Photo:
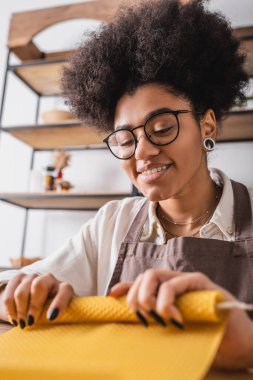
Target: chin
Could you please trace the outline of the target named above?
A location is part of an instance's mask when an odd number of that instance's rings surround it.
[[[165,194],[158,191],[156,190],[158,189],[140,189],[139,191],[143,192],[142,193],[149,201],[156,202],[162,201],[167,199],[171,197],[170,196],[169,194]]]

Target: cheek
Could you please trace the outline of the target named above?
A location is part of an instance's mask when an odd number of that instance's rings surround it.
[[[200,132],[193,135],[183,136],[185,137],[180,140],[179,139],[177,146],[175,146],[175,157],[178,164],[183,163],[188,166],[194,165],[194,163],[198,162],[201,158],[203,152],[202,147],[202,141]]]
[[[121,160],[120,164],[121,164],[122,169],[124,170],[132,182],[135,182],[136,178],[136,167],[134,159],[130,159],[128,160]]]

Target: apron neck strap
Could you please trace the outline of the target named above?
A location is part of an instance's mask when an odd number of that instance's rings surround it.
[[[247,239],[252,238],[253,233],[252,216],[252,210],[250,198],[249,193],[246,187],[242,184],[231,180],[234,196],[234,209],[235,231],[235,240],[243,240]]]
[[[147,220],[148,214],[149,201],[147,200],[146,200],[137,214],[126,236],[124,240],[124,242],[129,243],[134,242],[138,242],[140,238],[145,221]]]

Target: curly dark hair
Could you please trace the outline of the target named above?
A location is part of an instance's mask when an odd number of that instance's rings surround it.
[[[64,69],[62,80],[63,93],[67,98],[71,109],[79,119],[102,130],[112,130],[113,126],[115,107],[120,97],[125,93],[133,93],[139,86],[151,83],[158,83],[189,99],[194,111],[204,111],[211,107],[214,111],[218,121],[237,99],[241,102],[245,100],[244,89],[249,79],[244,68],[245,55],[239,49],[239,40],[233,36],[230,24],[222,14],[208,11],[205,6],[205,0],[194,0],[184,5],[178,0],[141,0],[133,7],[123,5],[109,23],[103,24],[97,32],[91,33],[88,39],[80,47],[70,60],[70,66]]]

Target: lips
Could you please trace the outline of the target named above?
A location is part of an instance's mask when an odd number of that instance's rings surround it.
[[[160,172],[167,169],[172,164],[160,164],[162,165],[157,166],[159,165],[153,166],[154,165],[144,166],[142,167],[137,170],[138,173],[146,175],[151,174],[158,172]]]
[[[150,166],[150,168],[141,171],[138,176],[139,181],[140,181],[146,184],[151,184],[155,182],[168,172],[172,166],[172,164],[168,164],[159,166],[151,168],[153,167]]]
[[[142,172],[142,174],[147,175],[147,174],[151,174],[155,173],[160,172],[167,169],[167,166],[165,165],[162,166],[157,168],[155,168],[148,170]]]

